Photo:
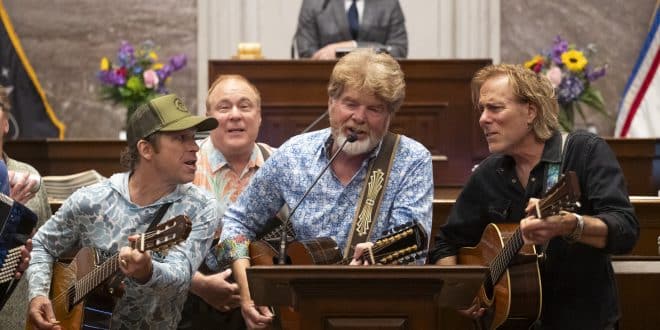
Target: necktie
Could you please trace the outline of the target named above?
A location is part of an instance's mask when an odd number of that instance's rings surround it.
[[[353,40],[357,40],[357,38],[359,29],[358,10],[357,12],[356,0],[353,0],[351,5],[348,10],[347,15],[350,33],[351,33]]]

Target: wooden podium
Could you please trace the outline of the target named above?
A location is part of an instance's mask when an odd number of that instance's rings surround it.
[[[290,266],[254,266],[246,269],[252,297],[257,305],[290,306],[301,315],[300,325],[296,329],[438,329],[442,324],[440,313],[442,307],[458,308],[469,306],[483,281],[486,268],[475,266],[456,266],[452,267],[432,266]]]

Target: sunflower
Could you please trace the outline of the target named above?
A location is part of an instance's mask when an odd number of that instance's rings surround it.
[[[576,72],[581,72],[588,63],[588,61],[582,52],[577,50],[568,50],[561,55],[561,60],[566,67],[571,71]]]

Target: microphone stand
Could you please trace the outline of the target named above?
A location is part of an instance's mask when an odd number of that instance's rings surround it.
[[[286,239],[287,235],[286,233],[286,229],[291,218],[294,214],[303,201],[310,192],[312,188],[316,185],[320,178],[326,171],[348,142],[354,142],[357,140],[357,136],[351,133],[341,145],[339,149],[333,154],[331,158],[327,164],[317,176],[314,181],[305,192],[301,198],[291,211],[286,219],[283,223],[282,228],[283,228],[282,233],[280,239],[280,246],[278,260],[278,265],[285,265],[287,257],[286,254]]]

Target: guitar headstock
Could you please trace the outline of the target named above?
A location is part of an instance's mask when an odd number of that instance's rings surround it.
[[[426,231],[420,223],[415,221],[411,224],[406,225],[393,229],[396,231],[389,233],[385,233],[384,236],[377,240],[371,249],[373,258],[370,262],[376,264],[407,264],[413,262],[426,254],[426,249],[428,242],[428,236]]]
[[[186,240],[191,231],[192,227],[190,219],[184,215],[179,215],[157,226],[156,226],[154,230],[141,235],[139,239],[134,243],[133,248],[140,250],[142,252],[149,250],[156,251],[164,250],[185,240]]]
[[[546,194],[544,198],[539,201],[536,213],[537,218],[544,218],[549,216],[558,214],[562,211],[574,211],[579,207],[580,189],[576,173],[573,171],[568,171],[561,175],[558,181]]]

